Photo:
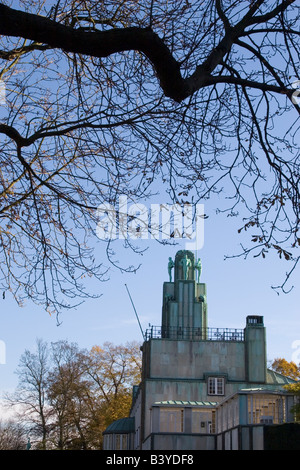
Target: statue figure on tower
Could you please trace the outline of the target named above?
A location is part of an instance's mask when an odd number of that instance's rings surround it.
[[[195,265],[195,269],[197,272],[197,280],[198,284],[200,282],[200,278],[202,269],[202,266],[201,259],[199,258]]]
[[[172,269],[174,268],[175,264],[171,257],[169,257],[168,267],[169,281],[170,282],[172,282]]]
[[[183,274],[184,280],[186,280],[188,279],[188,275],[189,269],[191,266],[191,261],[187,256],[187,254],[185,254],[181,261],[181,264],[183,268]]]

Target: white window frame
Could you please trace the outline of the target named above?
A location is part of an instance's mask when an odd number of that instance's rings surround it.
[[[207,391],[208,395],[213,396],[224,396],[225,394],[225,378],[223,377],[216,377],[210,376],[212,377],[208,377],[207,386]]]

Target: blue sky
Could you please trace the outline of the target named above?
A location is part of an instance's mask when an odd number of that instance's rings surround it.
[[[94,345],[101,345],[107,340],[119,345],[133,340],[143,341],[137,320],[125,287],[127,283],[144,331],[151,324],[157,326],[161,324],[162,283],[168,280],[167,264],[169,256],[174,257],[177,251],[185,248],[185,240],[178,240],[178,246],[164,246],[150,239],[143,244],[149,248],[141,257],[134,256],[130,250],[122,251],[119,245],[120,260],[122,264],[143,263],[137,274],[122,274],[113,268],[109,282],[96,284],[91,279],[91,290],[103,294],[99,299],[90,299],[76,309],[61,313],[59,327],[55,316],[49,316],[42,308],[28,301],[24,307],[18,307],[8,292],[5,299],[0,298],[0,344],[5,345],[5,357],[0,366],[0,391],[12,390],[17,385],[17,377],[15,373],[21,355],[27,349],[34,351],[38,337],[50,343],[63,339],[76,343],[83,348],[90,348]],[[224,255],[231,255],[240,251],[239,245],[244,239],[244,234],[238,235],[236,230],[242,226],[240,219],[228,218],[224,215],[215,215],[214,205],[210,203],[205,206],[205,211],[210,217],[204,221],[205,236],[203,248],[198,253],[202,260],[202,273],[201,282],[207,283],[208,327],[233,328],[244,328],[247,315],[263,315],[266,328],[268,361],[278,357],[300,362],[300,327],[299,304],[300,282],[299,267],[291,282],[296,287],[288,294],[277,294],[270,286],[282,284],[289,267],[288,263],[271,255],[265,259],[248,257],[245,261],[243,258],[224,259]],[[100,262],[106,260],[103,245],[98,244],[94,254]],[[163,199],[159,202],[169,202]]]
[[[143,331],[149,324],[157,326],[161,325],[161,307],[163,282],[168,281],[167,265],[169,256],[174,257],[178,249],[185,249],[185,239],[178,239],[178,246],[163,246],[152,239],[144,242],[148,249],[141,257],[134,256],[127,250],[122,252],[121,261],[135,262],[142,265],[136,274],[122,274],[116,269],[112,271],[110,281],[90,286],[103,295],[98,299],[91,299],[76,309],[62,313],[60,327],[55,316],[50,316],[42,308],[28,301],[24,307],[18,307],[8,293],[5,299],[0,299],[1,310],[0,323],[0,339],[5,346],[5,363],[0,365],[0,391],[13,390],[17,383],[16,369],[21,355],[26,349],[35,350],[37,337],[50,343],[62,339],[77,343],[81,348],[90,348],[94,345],[101,345],[107,340],[119,345],[133,340],[142,341],[141,332],[125,286],[127,285],[139,316]],[[274,257],[258,258],[236,258],[224,260],[224,256],[238,252],[242,237],[236,233],[240,225],[239,220],[215,214],[207,206],[209,217],[204,223],[205,235],[203,248],[198,253],[202,260],[202,272],[201,281],[207,283],[208,327],[233,328],[244,328],[247,315],[263,315],[267,334],[267,360],[279,357],[300,362],[300,328],[299,305],[299,269],[293,279],[294,289],[288,294],[277,294],[270,286],[281,284],[289,263]],[[105,259],[100,246],[94,251],[99,260]]]

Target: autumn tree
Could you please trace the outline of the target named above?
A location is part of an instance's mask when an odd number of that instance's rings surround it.
[[[294,384],[290,384],[284,387],[289,392],[293,393],[296,398],[297,396],[297,400],[291,410],[295,415],[295,420],[298,422],[300,422],[300,381],[298,381],[298,382]]]
[[[102,403],[100,411],[104,430],[112,421],[128,416],[132,401],[132,390],[134,385],[139,385],[141,378],[141,356],[140,345],[136,342],[131,342],[121,346],[117,346],[107,341],[102,347],[96,346],[91,350],[88,363],[88,373],[93,381],[97,391],[98,401]]]
[[[106,342],[102,347],[96,346],[90,351],[83,350],[75,343],[60,341],[49,345],[39,340],[37,344],[37,353],[27,351],[22,355],[17,372],[19,383],[16,391],[6,396],[7,404],[19,410],[15,415],[15,421],[22,423],[28,435],[32,438],[32,442],[35,449],[46,450],[54,449],[61,450],[86,450],[101,449],[102,441],[102,433],[110,423],[116,419],[128,416],[130,409],[133,385],[138,385],[140,381],[141,353],[139,346],[135,342],[117,346]]]
[[[289,362],[285,359],[283,358],[276,358],[272,363],[272,369],[281,374],[294,380],[299,380],[300,378],[300,364],[298,365],[294,362],[293,361]]]
[[[90,415],[87,401],[90,394],[90,384],[86,378],[85,369],[85,365],[82,359],[82,352],[76,344],[65,341],[61,341],[52,344],[52,368],[48,376],[47,398],[54,417],[51,434],[51,442],[54,448],[61,450],[78,448],[85,451],[89,446],[86,437],[86,430],[89,426]]]
[[[102,202],[118,207],[120,194],[135,202],[147,201],[153,191],[167,191],[170,203],[195,205],[217,195],[218,210],[239,218],[242,247],[240,255],[266,256],[271,251],[290,264],[281,287],[287,291],[287,283],[299,260],[299,136],[299,9],[295,0],[192,0],[148,0],[24,1],[14,1],[11,9],[8,1],[0,3],[0,76],[2,88],[0,122],[1,268],[1,288],[12,292],[19,302],[28,297],[55,312],[72,306],[92,293],[86,290],[84,276],[93,276],[101,281],[106,275],[105,258],[97,259],[94,249],[98,242],[112,263],[116,263],[113,240],[98,241],[96,235],[97,209]],[[120,269],[131,269],[120,264]]]
[[[285,386],[284,388],[288,391],[294,394],[297,400],[291,411],[295,413],[295,417],[296,421],[300,421],[300,364],[297,365],[294,361],[289,362],[283,358],[275,358],[272,364],[272,369],[287,377],[294,380],[296,382]]]

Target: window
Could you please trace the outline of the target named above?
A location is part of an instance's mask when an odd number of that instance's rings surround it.
[[[225,393],[225,381],[224,377],[209,377],[208,380],[208,395],[224,395]]]
[[[109,449],[123,450],[127,450],[128,441],[128,437],[127,434],[123,433],[125,434],[115,434],[115,446],[112,445],[112,441],[110,444]]]
[[[280,424],[286,421],[286,410],[285,401],[282,396],[263,394],[253,394],[248,396],[248,416],[249,424],[257,424],[261,423],[268,424]]]
[[[160,432],[183,432],[183,423],[184,413],[183,409],[165,409],[161,408],[160,411]]]
[[[248,316],[247,319],[247,324],[255,325],[259,325],[263,326],[263,317],[261,316]]]

